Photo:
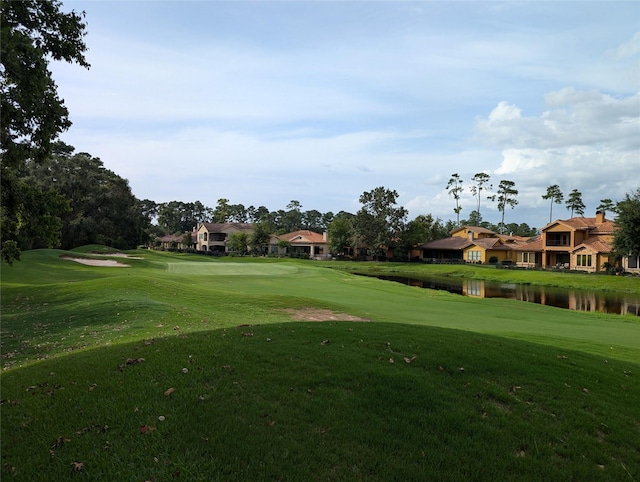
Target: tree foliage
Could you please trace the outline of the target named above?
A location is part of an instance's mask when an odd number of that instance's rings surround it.
[[[488,197],[493,201],[497,201],[497,206],[498,210],[501,214],[501,221],[499,227],[499,231],[502,235],[504,232],[504,219],[506,207],[510,207],[513,209],[518,203],[516,198],[518,194],[518,190],[515,189],[515,182],[508,180],[501,180],[498,187],[496,194]]]
[[[582,195],[577,189],[573,189],[569,195],[566,204],[567,210],[570,210],[571,214],[570,218],[574,216],[574,212],[580,216],[584,216],[585,209],[585,205],[582,200]]]
[[[473,184],[470,188],[471,193],[476,199],[477,203],[477,207],[476,211],[478,214],[478,218],[482,219],[480,215],[481,211],[480,208],[481,204],[482,192],[484,190],[491,190],[493,186],[489,185],[490,177],[487,173],[479,172],[474,175],[471,180]],[[480,224],[476,224],[477,227]]]
[[[552,216],[553,204],[561,204],[564,198],[564,196],[558,185],[556,184],[547,187],[546,194],[542,195],[542,199],[546,200],[550,200],[550,212],[549,223],[553,222],[552,221]]]
[[[622,256],[636,256],[640,255],[640,189],[635,190],[637,191],[625,194],[625,199],[617,203],[616,207],[617,215],[615,222],[616,228],[613,245],[615,252]]]
[[[122,249],[131,249],[146,241],[147,219],[141,210],[139,201],[134,197],[127,181],[104,167],[101,160],[86,153],[73,154],[73,147],[61,145],[64,149],[54,149],[58,152],[42,163],[30,162],[26,165],[24,181],[43,191],[49,190],[57,194],[59,202],[66,200],[70,209],[64,209],[63,205],[59,206],[61,226],[60,246],[65,250],[88,244],[102,244]],[[34,232],[30,241],[37,244],[44,242]],[[33,229],[40,231],[39,223],[29,222]],[[47,199],[55,199],[50,194]]]
[[[365,192],[360,196],[359,201],[363,206],[356,214],[353,222],[354,240],[357,247],[361,249],[365,249],[376,257],[383,256],[387,248],[394,245],[404,226],[404,222],[408,211],[403,207],[396,205],[398,194],[395,190],[390,190],[383,187],[378,187],[371,191]]]
[[[50,155],[52,144],[59,134],[71,127],[67,109],[59,95],[49,67],[50,60],[64,61],[90,67],[83,54],[87,49],[84,40],[86,25],[83,20],[83,15],[74,12],[64,13],[60,10],[61,2],[54,0],[24,0],[20,1],[4,1],[0,3],[0,63],[0,135],[1,163],[0,174],[2,194],[1,201],[2,245],[10,241],[2,257],[9,262],[19,254],[17,246],[22,243],[18,238],[26,218],[38,217],[30,210],[38,206],[28,201],[38,196],[31,187],[19,181],[19,171],[25,167],[27,162],[42,162]],[[54,223],[48,226],[43,224],[42,229],[51,229],[43,235],[50,241],[55,238],[59,227]]]
[[[448,190],[448,194],[454,198],[456,207],[454,208],[454,212],[457,217],[457,225],[460,226],[460,214],[462,207],[459,203],[461,193],[464,191],[462,186],[463,182],[458,173],[451,174],[451,176],[446,187]]]

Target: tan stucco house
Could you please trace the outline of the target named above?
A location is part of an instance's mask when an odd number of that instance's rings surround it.
[[[226,241],[231,234],[238,232],[243,232],[250,236],[253,232],[253,224],[249,223],[199,223],[196,229],[196,250],[220,254],[228,252]]]
[[[309,230],[298,230],[296,231],[280,235],[272,235],[270,239],[269,248],[269,254],[282,256],[289,255],[307,255],[313,259],[326,259],[330,257],[327,233],[320,234]]]

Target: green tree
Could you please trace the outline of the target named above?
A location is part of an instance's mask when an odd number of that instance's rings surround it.
[[[360,196],[359,201],[363,206],[356,214],[353,225],[354,235],[359,248],[365,248],[377,258],[386,254],[386,249],[393,246],[404,226],[404,222],[408,211],[403,207],[396,205],[398,196],[397,191],[378,187],[371,191],[365,192]]]
[[[40,189],[52,189],[69,202],[70,209],[62,214],[61,247],[65,250],[88,244],[102,244],[121,249],[131,249],[146,241],[147,220],[140,209],[139,201],[134,197],[127,181],[104,167],[101,160],[86,153],[71,154],[67,151],[53,156],[41,163],[28,162],[28,180],[34,186]]]
[[[570,209],[572,219],[574,212],[580,216],[584,216],[585,205],[582,200],[582,195],[577,189],[573,189],[570,194],[566,202],[566,206],[569,211]]]
[[[301,210],[302,206],[299,201],[293,200],[286,206],[287,210],[280,218],[281,225],[277,226],[286,232],[292,232],[301,229],[302,225],[302,214]]]
[[[229,204],[229,200],[224,198],[220,198],[222,199],[218,199],[217,204],[213,212],[213,223],[224,223],[228,222],[231,215],[231,207]]]
[[[627,193],[622,201],[618,202],[616,206],[617,217],[614,222],[616,227],[613,245],[614,251],[621,256],[640,256],[640,189],[636,189],[632,194]]]
[[[340,212],[333,219],[328,228],[328,235],[330,250],[331,253],[337,256],[343,255],[348,248],[351,247],[352,233],[352,220],[354,216],[352,214],[344,212]]]
[[[458,173],[453,173],[451,177],[447,184],[448,194],[454,198],[456,206],[454,210],[457,216],[457,223],[460,227],[460,214],[462,207],[459,203],[461,193],[464,191],[462,186],[463,182]]]
[[[615,213],[617,208],[616,209],[616,205],[611,199],[607,198],[606,199],[602,199],[596,209],[597,211],[601,211],[606,217],[606,211]]]
[[[430,242],[435,239],[433,235],[434,226],[439,220],[435,221],[431,214],[420,215],[405,225],[401,231],[396,247],[394,255],[398,258],[406,257],[410,261],[411,252],[416,246]]]
[[[547,188],[546,194],[542,195],[542,199],[546,200],[550,200],[550,212],[549,223],[553,222],[552,221],[552,216],[553,204],[561,204],[564,199],[564,195],[557,184],[555,184],[548,187]]]
[[[53,141],[71,125],[63,100],[59,98],[56,85],[49,69],[50,60],[74,63],[90,68],[83,54],[87,49],[84,40],[86,25],[83,20],[83,15],[74,12],[64,13],[60,10],[61,2],[53,0],[24,0],[20,1],[1,1],[0,6],[0,113],[0,189],[2,193],[0,200],[0,221],[2,225],[1,241],[4,250],[5,243],[10,242],[2,256],[8,263],[18,255],[18,233],[23,219],[34,216],[29,211],[34,205],[24,202],[38,194],[30,192],[33,187],[18,180],[19,171],[29,162],[42,162],[51,154]],[[40,229],[52,228],[52,232],[43,237],[50,238],[56,234],[56,226],[50,225]]]
[[[478,214],[478,218],[482,219],[480,215],[481,211],[480,208],[481,204],[482,192],[484,190],[491,190],[492,186],[489,184],[490,176],[485,173],[481,172],[476,174],[471,178],[472,185],[470,188],[472,195],[476,198],[477,202],[477,207],[476,211]],[[476,224],[477,227],[480,224]]]
[[[233,232],[227,239],[227,246],[231,251],[236,252],[240,254],[246,254],[248,249],[249,241],[249,235],[244,232]]]
[[[508,180],[501,180],[498,187],[496,194],[488,197],[491,201],[497,201],[498,210],[501,214],[501,221],[499,227],[500,233],[504,234],[504,219],[506,207],[510,207],[513,209],[518,203],[516,197],[519,191],[515,189],[515,182]]]
[[[271,236],[271,232],[269,224],[264,222],[259,222],[254,224],[254,229],[248,240],[248,243],[251,249],[251,253],[254,255],[261,255],[266,254]]]

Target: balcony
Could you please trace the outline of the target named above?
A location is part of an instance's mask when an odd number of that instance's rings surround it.
[[[556,239],[547,239],[546,244],[546,246],[561,247],[566,247],[570,246],[570,244],[568,240]]]

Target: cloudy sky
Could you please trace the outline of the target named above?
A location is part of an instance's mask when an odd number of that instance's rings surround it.
[[[214,208],[218,199],[277,210],[297,199],[305,210],[357,212],[359,195],[380,186],[396,190],[411,218],[428,212],[445,220],[455,218],[453,201],[445,187],[452,173],[459,173],[467,188],[474,173],[488,172],[495,187],[503,178],[517,183],[519,206],[507,211],[505,220],[540,227],[549,221],[549,203],[540,199],[550,184],[559,184],[565,195],[578,188],[591,217],[602,198],[620,199],[640,186],[640,2],[560,2],[244,1],[64,1],[63,10],[86,11],[89,71],[65,63],[51,66],[74,125],[60,139],[102,160],[107,167],[128,180],[136,197],[160,202],[197,200]],[[493,203],[482,199],[482,219],[495,223],[501,219]],[[462,195],[462,218],[466,218],[477,204],[468,189]],[[569,218],[565,205],[554,205],[554,218]]]

